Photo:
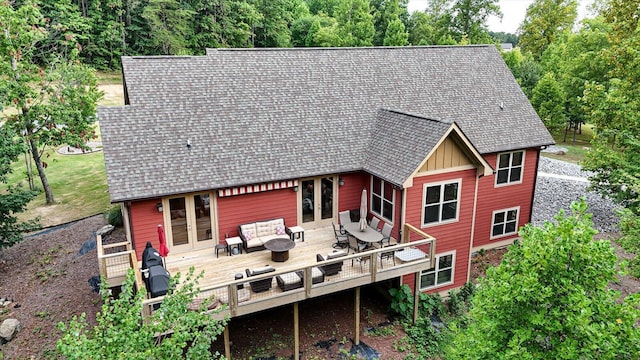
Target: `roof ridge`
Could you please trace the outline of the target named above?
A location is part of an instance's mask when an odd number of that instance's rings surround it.
[[[452,124],[455,122],[454,121],[446,119],[439,119],[413,113],[405,111],[395,109],[387,108],[379,108],[379,111],[384,111],[393,113],[407,116],[415,118],[427,120],[441,123],[446,124]]]
[[[303,47],[281,48],[207,48],[205,49],[207,53],[220,51],[221,52],[241,52],[245,51],[258,52],[263,52],[272,51],[277,52],[294,51],[298,52],[309,51],[343,51],[347,50],[351,51],[356,50],[384,50],[382,49],[391,50],[401,50],[420,49],[431,48],[435,49],[446,48],[484,48],[495,47],[495,44],[471,44],[467,45],[430,45],[408,46],[377,46],[355,47]]]

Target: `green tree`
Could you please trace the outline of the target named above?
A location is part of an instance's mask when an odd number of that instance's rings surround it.
[[[335,17],[338,22],[339,35],[342,40],[344,46],[351,46],[355,47],[362,46],[372,46],[375,33],[375,29],[373,21],[373,16],[370,12],[370,5],[368,0],[341,0],[334,13]]]
[[[82,42],[83,49],[80,54],[85,62],[98,69],[119,69],[121,56],[126,55],[127,48],[124,18],[125,10],[124,5],[122,0],[109,0],[107,1],[92,1],[86,10],[87,14],[86,16],[90,25],[86,41]]]
[[[36,193],[32,191],[26,191],[17,186],[8,185],[7,190],[0,192],[0,249],[6,248],[22,240],[22,233],[36,228],[38,224],[34,221],[23,223],[19,222],[15,215],[25,211],[28,202],[32,200]],[[8,180],[7,175],[12,172],[11,163],[17,160],[18,156],[24,152],[24,144],[17,138],[12,130],[4,126],[0,126],[0,183],[7,184]]]
[[[452,21],[452,31],[456,34],[458,42],[465,34],[472,44],[482,43],[491,43],[486,22],[491,15],[501,17],[502,15],[498,4],[498,0],[455,0],[452,9],[453,16]]]
[[[296,20],[292,25],[291,30],[292,43],[294,46],[320,47],[325,46],[335,46],[337,47],[341,45],[341,41],[337,33],[337,22],[334,18],[330,17],[323,13],[304,17]]]
[[[567,118],[565,112],[565,103],[566,95],[556,80],[553,73],[546,73],[540,80],[535,87],[532,92],[531,102],[540,117],[549,131],[554,134],[559,134],[565,127],[567,123]]]
[[[383,45],[388,46],[403,46],[407,45],[408,39],[408,34],[405,30],[404,24],[398,19],[389,22],[385,36],[384,40]]]
[[[186,39],[189,27],[194,11],[184,8],[180,2],[176,0],[149,0],[142,13],[142,17],[146,20],[151,31],[150,34],[151,45],[164,55],[170,55],[183,54],[187,52],[187,43]]]
[[[516,68],[512,70],[513,74],[518,82],[521,88],[530,100],[531,98],[533,89],[534,89],[543,74],[543,70],[540,64],[533,59],[531,55],[529,55],[524,57],[524,58]]]
[[[409,16],[407,8],[407,0],[400,1],[398,0],[370,0],[370,5],[372,10],[375,32],[373,43],[376,46],[383,45],[386,34],[390,23],[396,20],[400,20],[405,29],[408,22]],[[394,28],[398,28],[398,26],[394,24]]]
[[[0,38],[0,71],[4,76],[0,77],[0,100],[3,106],[13,108],[13,112],[4,112],[5,125],[14,130],[16,135],[22,135],[27,142],[43,187],[47,204],[54,204],[54,197],[45,172],[46,163],[42,160],[43,148],[65,144],[83,146],[87,140],[94,136],[93,129],[97,102],[101,96],[93,70],[79,63],[77,46],[72,35],[67,38],[67,42],[61,44],[61,48],[42,57],[39,45],[47,39],[48,33],[45,20],[35,5],[28,0],[15,10],[8,2],[0,3],[0,24],[3,34]],[[36,63],[39,60],[47,60],[45,64]]]
[[[609,70],[603,80],[589,82],[586,86],[582,99],[587,121],[595,125],[594,137],[592,141],[592,150],[588,152],[583,167],[595,173],[591,178],[591,186],[601,194],[610,196],[633,212],[636,216],[640,216],[640,127],[640,89],[637,85],[640,81],[640,54],[637,50],[640,46],[640,9],[635,1],[625,0],[611,0],[606,3],[602,16],[611,29],[607,34],[609,46],[601,50],[596,59],[607,64]]]
[[[540,59],[544,51],[549,45],[555,41],[557,36],[566,30],[571,30],[577,16],[577,0],[535,0],[527,9],[524,21],[520,27],[521,34],[519,39],[519,43],[523,50],[532,54],[536,60]]]
[[[179,273],[171,280],[169,295],[164,298],[159,310],[153,312],[150,319],[143,319],[142,315],[144,292],[140,291],[135,292],[135,274],[130,270],[118,299],[111,298],[105,280],[100,284],[103,301],[102,310],[96,316],[97,325],[90,329],[84,313],[79,317],[74,316],[68,325],[61,322],[58,326],[63,333],[56,346],[62,355],[69,359],[184,359],[206,359],[221,358],[220,354],[212,354],[210,350],[211,344],[223,330],[227,320],[219,321],[213,319],[207,308],[214,300],[206,299],[195,309],[191,309],[195,296],[199,292],[197,280],[203,276],[193,277],[194,271],[192,267],[181,283]],[[155,340],[158,334],[172,334],[168,336],[163,336],[160,341]],[[180,282],[178,289],[173,286]]]
[[[640,314],[637,295],[630,296],[619,302],[620,293],[608,288],[609,283],[615,281],[617,257],[608,240],[594,240],[595,232],[586,202],[582,200],[571,205],[572,215],[566,215],[562,209],[553,222],[547,222],[541,227],[526,225],[520,232],[522,243],[511,246],[498,267],[488,269],[486,278],[481,279],[473,299],[467,327],[454,328],[454,338],[447,350],[447,359],[631,359],[640,356],[640,333],[635,324]]]
[[[253,25],[254,31],[256,35],[254,45],[257,47],[288,47],[292,46],[291,37],[291,27],[294,22],[300,18],[310,15],[307,5],[301,0],[272,0],[268,1],[260,0],[251,0],[250,3],[254,5],[259,13],[262,15],[262,20]]]

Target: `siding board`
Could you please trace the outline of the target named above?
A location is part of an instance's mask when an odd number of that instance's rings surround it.
[[[158,212],[156,204],[163,201],[161,199],[138,201],[131,203],[130,212],[132,228],[133,246],[136,251],[136,255],[139,262],[147,242],[150,241],[155,249],[159,249],[159,242],[157,226],[163,223],[163,213]]]
[[[454,281],[451,285],[436,288],[428,292],[438,292],[462,286],[467,282],[467,270],[469,259],[469,253],[473,212],[473,202],[475,193],[476,169],[435,174],[430,176],[414,177],[412,187],[406,189],[407,193],[406,216],[405,222],[420,228],[428,234],[436,238],[436,254],[456,250]],[[461,179],[461,188],[458,221],[451,223],[425,227],[421,226],[422,218],[423,184],[438,182],[455,179]],[[413,288],[416,276],[408,275],[403,277],[403,283]]]
[[[518,234],[491,239],[491,228],[493,211],[520,206],[520,210],[518,216],[518,227],[522,227],[529,221],[531,212],[531,204],[536,176],[535,172],[538,153],[537,149],[528,149],[525,153],[523,177],[521,184],[517,184],[506,186],[494,187],[495,176],[487,176],[480,179],[478,194],[477,217],[474,236],[474,247],[481,246],[487,248],[491,248],[494,243],[505,240],[518,238]],[[486,155],[485,159],[496,169],[497,153]]]

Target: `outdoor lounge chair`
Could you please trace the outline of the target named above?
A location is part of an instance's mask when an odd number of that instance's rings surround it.
[[[297,272],[291,272],[276,276],[276,280],[279,288],[283,291],[287,291],[303,287],[303,280]]]
[[[316,284],[324,282],[325,278],[325,274],[319,268],[315,267],[313,267],[311,277],[312,275],[312,284]],[[300,270],[301,271],[297,271],[298,276],[302,279],[302,280],[304,284],[304,271]]]
[[[254,281],[250,282],[250,286],[253,291],[257,293],[260,292],[267,291],[272,288],[272,284],[273,276],[268,278]],[[275,268],[268,265],[264,267],[255,269],[254,270],[246,269],[246,273],[248,278],[259,275],[275,271]]]
[[[342,270],[343,262],[338,262],[325,265],[319,265],[318,268],[325,276],[329,276],[338,274]],[[326,259],[322,255],[316,254],[317,262],[322,262],[340,257],[346,256],[348,254],[344,251],[338,250],[340,251],[335,251],[329,254]]]

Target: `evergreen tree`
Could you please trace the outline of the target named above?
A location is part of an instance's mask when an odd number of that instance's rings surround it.
[[[399,19],[395,19],[389,23],[387,30],[385,34],[384,43],[385,46],[406,46],[408,39],[408,35],[406,31],[403,23]]]
[[[150,41],[153,47],[158,49],[159,53],[168,55],[185,54],[188,49],[186,39],[188,32],[188,27],[194,12],[191,10],[183,8],[179,1],[175,0],[149,0],[148,5],[143,9],[142,17],[146,20],[150,30]]]
[[[375,33],[375,29],[373,21],[373,16],[370,12],[369,0],[341,0],[334,13],[338,23],[339,35],[344,46],[351,46],[355,47],[362,46],[372,46]]]

